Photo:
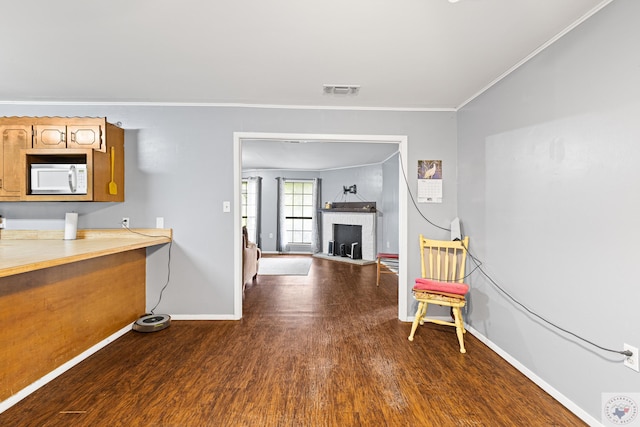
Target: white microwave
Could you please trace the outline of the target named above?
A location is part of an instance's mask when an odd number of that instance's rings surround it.
[[[31,194],[87,194],[87,164],[31,164]]]

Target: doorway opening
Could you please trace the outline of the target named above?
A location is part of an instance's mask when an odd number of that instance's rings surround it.
[[[407,269],[406,265],[408,222],[408,196],[402,171],[406,169],[407,150],[408,136],[382,135],[356,135],[312,134],[268,133],[248,132],[234,132],[234,206],[241,206],[242,172],[242,147],[244,142],[259,140],[272,141],[283,141],[302,140],[310,142],[321,142],[377,144],[395,144],[399,153],[398,162],[402,162],[398,168],[398,244],[399,263],[398,268],[398,318],[404,321],[407,316],[408,292],[406,284]],[[243,292],[242,279],[242,230],[241,215],[237,215],[234,219],[234,267],[235,271],[234,304],[234,318],[238,319],[242,317]]]

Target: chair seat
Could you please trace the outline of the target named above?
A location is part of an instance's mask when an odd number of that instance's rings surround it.
[[[399,254],[393,253],[378,253],[377,256],[377,258],[386,259],[397,259],[399,258]]]
[[[458,307],[463,308],[466,304],[466,300],[464,295],[449,294],[441,292],[429,291],[420,291],[414,290],[413,293],[414,297],[417,301],[422,302],[437,304],[445,306],[454,307]]]
[[[419,278],[415,280],[415,284],[413,288],[414,291],[431,291],[439,293],[450,294],[458,295],[463,296],[468,292],[469,288],[467,284],[455,282],[444,282],[435,280]]]

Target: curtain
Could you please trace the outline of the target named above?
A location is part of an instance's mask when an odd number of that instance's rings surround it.
[[[281,177],[277,177],[277,224],[276,247],[277,252],[285,252],[288,244],[285,223],[286,219],[285,204],[285,178]]]
[[[256,243],[258,247],[261,247],[261,199],[262,177],[249,177],[247,180],[247,229],[249,236],[249,241]]]
[[[316,253],[321,252],[322,248],[321,247],[322,243],[320,238],[321,228],[321,216],[319,210],[321,206],[321,179],[316,177],[313,181],[313,195],[312,197],[313,201],[312,216],[313,214],[312,225],[311,250],[312,253]]]

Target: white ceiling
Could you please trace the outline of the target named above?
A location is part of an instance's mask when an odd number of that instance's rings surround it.
[[[0,102],[50,102],[228,104],[342,108],[446,110],[459,108],[541,48],[613,0],[461,0],[455,4],[445,0],[133,0],[88,1],[84,0],[2,0],[0,9],[3,17],[0,27]],[[358,95],[327,95],[322,84],[360,84]]]
[[[244,170],[265,169],[314,170],[324,170],[337,169],[362,165],[378,164],[392,157],[398,150],[398,145],[393,143],[369,143],[365,142],[349,143],[340,140],[323,142],[313,141],[271,140],[243,140],[242,147],[242,165]]]
[[[53,101],[227,103],[316,106],[343,106],[434,109],[456,108],[550,40],[611,0],[462,0],[454,4],[444,0],[116,0],[101,1],[71,0],[1,1],[0,101]],[[328,96],[323,93],[322,84],[361,84],[358,96]]]

